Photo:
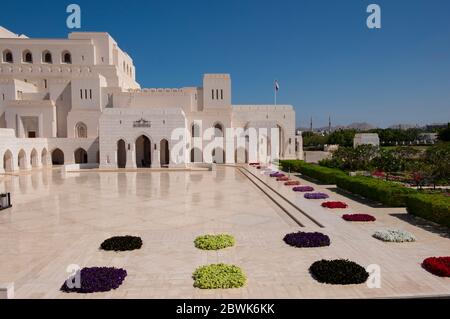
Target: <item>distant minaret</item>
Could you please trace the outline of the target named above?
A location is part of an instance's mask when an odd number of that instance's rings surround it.
[[[331,116],[329,116],[329,124],[328,131],[330,135],[331,133]]]
[[[310,125],[310,130],[312,133],[313,129],[313,119],[311,116]]]

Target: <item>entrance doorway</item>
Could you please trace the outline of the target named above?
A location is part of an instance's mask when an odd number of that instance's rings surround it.
[[[135,143],[136,153],[136,164],[138,168],[147,168],[151,167],[152,162],[151,161],[151,143],[149,138],[143,135],[139,137],[138,137]]]
[[[82,148],[80,148],[76,150],[74,154],[75,159],[75,163],[78,164],[87,164],[88,162],[88,157],[87,152]]]
[[[162,139],[160,143],[160,162],[161,166],[163,166],[168,167],[170,160],[169,148],[169,144],[167,140],[166,139]]]
[[[126,146],[125,141],[121,139],[117,143],[117,162],[118,168],[125,168],[126,166]]]

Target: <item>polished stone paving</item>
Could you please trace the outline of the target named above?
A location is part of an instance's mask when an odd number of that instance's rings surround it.
[[[320,202],[308,202],[299,196],[297,204],[312,212],[326,226],[321,230],[333,239],[330,247],[314,249],[296,249],[288,246],[281,240],[286,233],[299,230],[298,226],[236,169],[231,167],[219,167],[217,171],[97,172],[64,173],[57,169],[37,171],[17,176],[0,176],[0,191],[11,191],[14,208],[0,212],[0,282],[15,282],[15,298],[281,298],[351,298],[442,295],[450,294],[450,279],[433,276],[420,267],[421,260],[429,256],[450,255],[450,238],[431,227],[426,228],[408,220],[404,209],[372,207],[335,192],[332,187],[314,185],[320,190],[326,191],[336,200],[344,200],[351,205],[348,210],[336,212],[328,211],[320,207]],[[312,262],[323,258],[348,258],[363,265],[379,264],[382,272],[382,288],[370,289],[365,285],[333,286],[317,283],[307,271]],[[122,286],[114,291],[89,295],[67,294],[58,291],[68,274],[65,269],[72,264],[84,266],[112,266],[125,268],[129,273]],[[240,289],[206,291],[194,288],[191,276],[196,267],[206,264],[220,262],[231,263],[241,267],[248,276],[248,285]],[[195,249],[193,241],[197,235],[223,232],[235,235],[237,246],[218,252],[206,252]],[[142,237],[144,244],[141,250],[124,253],[104,252],[98,249],[101,242],[111,236],[128,234]],[[412,231],[419,238],[416,243],[394,244],[383,243],[371,237],[372,231],[390,226]],[[344,212],[372,213],[379,219],[373,224],[350,224],[339,218]],[[303,184],[313,184],[302,179]],[[307,228],[303,231],[319,230]]]

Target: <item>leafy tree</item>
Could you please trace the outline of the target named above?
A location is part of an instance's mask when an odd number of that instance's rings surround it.
[[[437,183],[443,183],[448,184],[450,181],[450,143],[439,143],[427,149],[425,156],[425,160],[432,168],[432,179],[434,187],[435,187]]]
[[[353,146],[353,140],[355,136],[356,132],[356,130],[350,129],[341,129],[330,134],[328,138],[328,143],[331,144],[336,144],[345,147],[349,147]]]
[[[350,147],[339,147],[339,149],[333,153],[333,157],[329,160],[325,160],[320,163],[321,165],[330,167],[339,168],[345,170],[367,170],[371,169],[371,162],[373,158],[377,156],[379,149],[372,145],[360,145],[356,148]]]
[[[312,132],[305,132],[302,134],[303,138],[303,145],[306,147],[323,147],[328,141],[328,136],[325,136],[320,134],[316,134]]]
[[[407,163],[407,169],[411,174],[412,178],[416,184],[418,189],[422,189],[423,185],[432,180],[433,172],[433,167],[429,164],[423,159],[419,159],[417,160],[412,160]]]
[[[386,174],[386,180],[388,180],[391,173],[399,171],[401,168],[402,163],[400,158],[397,156],[393,150],[386,150],[382,149],[381,151],[380,149],[379,155],[374,159],[373,163],[376,167],[376,168],[381,170],[385,172]]]
[[[448,123],[448,127],[440,131],[439,130],[438,137],[441,142],[442,141],[449,142],[450,140],[450,123]]]

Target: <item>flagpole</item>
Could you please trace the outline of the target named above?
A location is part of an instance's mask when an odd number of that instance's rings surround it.
[[[274,97],[275,107],[277,104],[277,81],[275,81],[274,86]]]
[[[275,107],[277,104],[277,91],[275,87],[274,92],[274,94],[275,98],[274,96],[275,103]]]

